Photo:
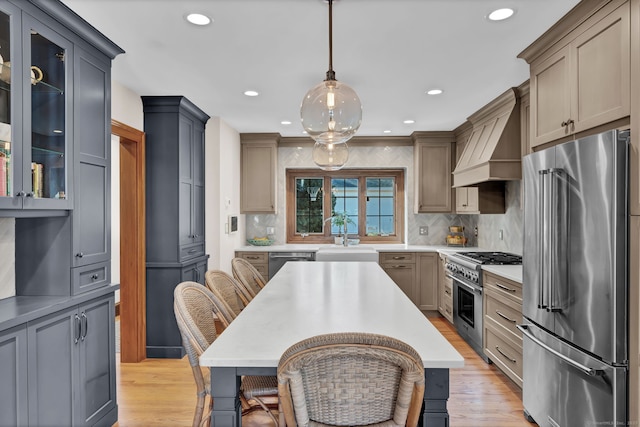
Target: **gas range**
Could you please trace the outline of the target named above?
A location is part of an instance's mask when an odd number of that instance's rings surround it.
[[[453,320],[459,334],[485,361],[489,360],[483,351],[483,291],[481,270],[483,265],[513,265],[522,263],[522,257],[518,255],[499,252],[458,252],[447,256],[446,268],[449,276],[452,280],[453,290]]]
[[[462,279],[478,286],[482,286],[482,280],[481,269],[483,265],[517,265],[522,264],[522,257],[519,255],[501,252],[458,252],[447,256],[446,268],[454,278]]]

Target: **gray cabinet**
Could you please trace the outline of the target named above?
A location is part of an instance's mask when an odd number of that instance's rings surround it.
[[[74,152],[74,185],[75,191],[74,208],[71,214],[73,239],[72,243],[73,267],[79,267],[106,261],[110,259],[110,247],[109,243],[110,229],[110,145],[104,142],[110,140],[110,63],[106,59],[98,57],[80,48],[76,48],[74,60],[74,133],[75,137]]]
[[[39,426],[113,425],[117,420],[115,377],[114,286],[110,286],[109,264],[110,256],[109,179],[111,60],[123,51],[58,0],[0,0],[0,51],[4,60],[3,71],[11,70],[11,76],[0,72],[0,179],[0,208],[0,216],[15,217],[15,296],[0,301],[0,425]]]
[[[205,125],[210,117],[183,96],[146,96],[142,97],[144,113],[144,128],[146,136],[146,200],[147,324],[147,357],[184,357],[184,352],[173,312],[173,290],[178,283],[186,280],[204,283],[204,273],[206,269],[204,211],[204,139]]]
[[[27,393],[27,339],[26,326],[22,325],[0,333],[0,415],[0,426],[7,427],[23,426],[28,424],[28,417],[27,406],[28,402]]]
[[[56,313],[28,324],[27,333],[29,370],[28,375],[28,399],[29,425],[91,426],[116,408],[114,324],[114,309],[113,296],[108,296],[62,312]]]

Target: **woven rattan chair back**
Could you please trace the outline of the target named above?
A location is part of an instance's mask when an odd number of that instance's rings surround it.
[[[225,272],[218,270],[210,270],[205,273],[205,282],[208,289],[222,301],[227,305],[234,320],[245,306],[246,296],[242,293],[243,291],[241,286],[238,282]],[[225,328],[229,326],[222,319],[221,322]]]
[[[198,283],[192,282],[182,282],[174,289],[174,312],[185,350],[193,373],[197,388],[197,402],[192,426],[197,427],[209,417],[203,417],[206,396],[210,394],[209,375],[204,375],[199,364],[199,357],[217,337],[214,323],[215,317],[229,323],[232,319],[231,314],[225,304],[206,288]]]
[[[287,426],[417,426],[424,393],[424,368],[421,358],[413,348],[402,341],[386,336],[361,333],[338,333],[317,336],[298,342],[285,351],[280,360],[278,368],[278,394]]]
[[[234,258],[231,263],[233,276],[239,281],[255,296],[265,286],[266,282],[264,278],[251,263],[242,258]]]

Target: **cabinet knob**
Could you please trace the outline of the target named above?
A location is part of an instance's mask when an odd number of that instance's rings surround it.
[[[25,197],[26,193],[23,191],[19,191],[21,192],[16,193],[16,197]]]
[[[81,252],[80,252],[76,254],[76,257],[79,258],[83,258],[84,254]]]
[[[30,192],[26,193],[25,197],[34,197],[34,193],[33,192]]]
[[[97,280],[99,276],[97,275],[99,274],[93,274],[91,277],[92,280]]]

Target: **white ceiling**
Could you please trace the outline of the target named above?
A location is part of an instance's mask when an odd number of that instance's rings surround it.
[[[323,80],[328,67],[328,4],[322,0],[62,0],[73,10],[125,50],[113,63],[113,79],[141,95],[184,95],[210,115],[219,117],[240,132],[278,132],[284,136],[302,136],[299,114],[300,103],[307,90]],[[528,64],[516,56],[576,4],[579,0],[335,0],[333,8],[333,66],[337,78],[355,89],[363,104],[363,117],[359,135],[382,135],[385,129],[391,130],[391,135],[409,135],[414,131],[451,130],[464,122],[466,118],[511,86],[518,86],[528,78]],[[507,21],[491,22],[484,17],[494,9],[505,6],[515,8],[517,13]],[[192,11],[207,14],[215,21],[205,27],[196,27],[186,22],[184,16]],[[427,96],[424,91],[436,87],[445,91],[441,96]],[[260,96],[253,98],[242,95],[246,89],[258,90]],[[416,124],[402,124],[405,119],[414,119]],[[281,125],[282,120],[292,121],[291,125]]]

